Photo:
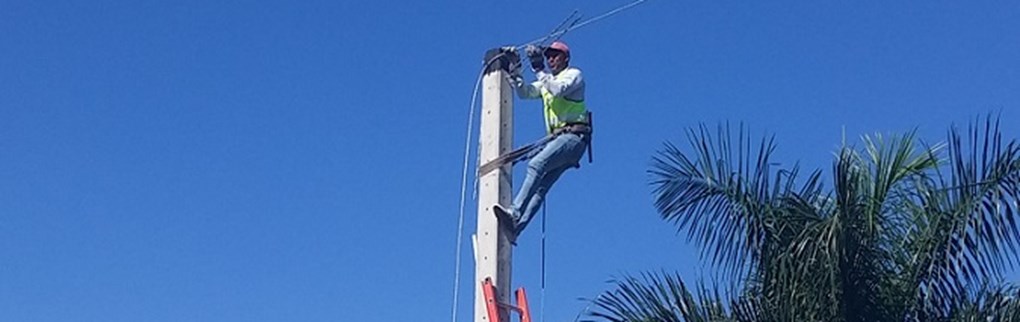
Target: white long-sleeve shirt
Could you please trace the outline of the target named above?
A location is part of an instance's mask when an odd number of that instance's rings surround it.
[[[585,84],[580,70],[574,67],[568,67],[556,75],[554,75],[543,70],[536,73],[537,81],[530,83],[525,83],[521,82],[517,84],[517,92],[519,97],[523,99],[530,99],[541,98],[541,88],[548,90],[553,96],[562,97],[568,100],[578,102],[584,101],[585,93]]]

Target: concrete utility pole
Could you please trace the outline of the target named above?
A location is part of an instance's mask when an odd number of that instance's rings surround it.
[[[475,286],[475,322],[489,322],[486,306],[486,301],[481,284],[486,278],[490,278],[497,289],[498,300],[502,303],[509,303],[511,271],[512,247],[493,213],[492,204],[510,205],[512,177],[511,166],[508,164],[497,171],[493,171],[479,178],[477,225],[475,239],[475,259],[476,269],[474,282]],[[480,132],[479,164],[483,164],[512,150],[513,92],[507,77],[512,55],[503,55],[500,49],[493,49],[486,53],[485,61],[490,63],[483,80],[482,105]],[[510,321],[508,311],[501,308],[500,321],[505,322]]]

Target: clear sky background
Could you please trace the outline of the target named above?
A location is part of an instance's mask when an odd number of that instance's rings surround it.
[[[0,321],[450,321],[460,179],[470,96],[485,49],[540,38],[576,8],[589,18],[623,4],[627,0],[571,1],[0,1]],[[1007,138],[1020,136],[1020,1],[691,1],[649,0],[644,4],[565,36],[587,81],[588,106],[596,112],[595,163],[568,172],[553,189],[548,207],[545,320],[570,322],[586,305],[577,298],[598,296],[612,276],[649,270],[678,271],[693,282],[713,271],[653,210],[647,173],[651,157],[667,140],[684,144],[683,129],[701,124],[746,123],[757,136],[776,134],[778,162],[827,170],[844,133],[851,142],[865,134],[916,131],[929,142],[941,141],[951,124],[964,125],[987,113],[1001,113]],[[540,218],[523,234],[515,254],[514,285],[528,287],[536,317],[541,313]],[[471,320],[473,285],[470,234],[475,229],[471,203],[465,228],[459,321]],[[516,101],[516,142],[521,145],[542,135],[539,101]]]

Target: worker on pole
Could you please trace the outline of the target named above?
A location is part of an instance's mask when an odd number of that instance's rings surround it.
[[[585,84],[580,70],[569,65],[571,54],[569,47],[564,42],[556,41],[546,48],[530,45],[526,47],[525,52],[537,80],[531,83],[526,83],[518,76],[512,83],[516,88],[518,96],[523,99],[541,99],[543,103],[543,111],[547,133],[551,139],[529,157],[526,177],[510,208],[506,209],[497,204],[492,207],[501,225],[509,234],[509,239],[513,243],[540,208],[548,191],[555,182],[568,168],[579,167],[579,162],[590,142],[591,128],[585,103]],[[545,62],[548,62],[549,72],[546,71]]]

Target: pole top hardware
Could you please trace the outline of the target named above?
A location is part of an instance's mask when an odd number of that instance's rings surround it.
[[[520,57],[515,47],[511,46],[506,47],[501,47],[488,50],[485,54],[484,62],[485,64],[485,73],[487,74],[497,70],[501,70],[513,74],[514,69],[520,68]]]

